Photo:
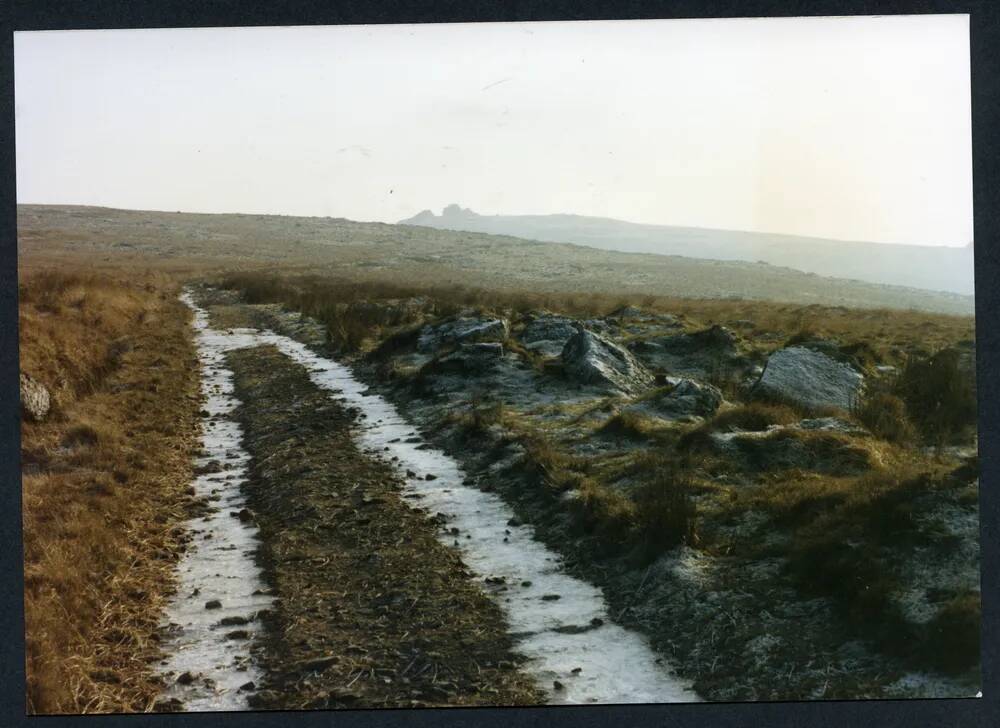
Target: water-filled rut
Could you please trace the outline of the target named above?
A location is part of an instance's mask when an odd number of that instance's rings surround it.
[[[698,697],[648,645],[644,637],[614,623],[599,589],[564,572],[559,557],[534,538],[532,527],[519,524],[512,511],[499,496],[462,484],[466,477],[456,460],[427,445],[393,405],[356,379],[348,367],[318,355],[300,342],[271,332],[252,329],[213,330],[207,315],[188,293],[183,299],[194,308],[199,344],[218,358],[228,351],[253,346],[270,345],[307,370],[310,380],[343,404],[361,410],[358,446],[392,463],[405,478],[404,495],[410,495],[431,513],[443,513],[447,520],[438,538],[459,550],[462,559],[502,609],[517,651],[529,659],[520,667],[545,691],[549,703],[616,703],[697,701]],[[211,627],[207,627],[203,650],[206,662],[221,663],[228,655],[218,650],[232,649],[226,640],[210,639]],[[204,612],[204,599],[188,605],[189,612]],[[223,512],[227,527],[234,528],[240,523]],[[182,564],[182,598],[187,578]],[[242,565],[236,567],[244,578],[247,574]],[[205,552],[204,557],[210,560],[215,552]],[[239,471],[229,483],[238,483]]]
[[[167,656],[160,670],[167,685],[163,698],[169,708],[189,710],[246,710],[249,683],[259,682],[259,672],[251,660],[250,645],[260,626],[254,616],[271,603],[253,558],[257,529],[239,517],[245,503],[240,484],[245,480],[248,455],[242,447],[241,426],[230,417],[238,402],[233,393],[233,374],[224,364],[225,353],[235,344],[233,338],[209,328],[206,314],[196,308],[196,341],[200,362],[203,399],[201,451],[195,461],[194,495],[208,506],[186,525],[195,538],[178,566],[178,591],[166,608],[167,636],[163,646]],[[194,305],[190,297],[183,297],[186,303]]]

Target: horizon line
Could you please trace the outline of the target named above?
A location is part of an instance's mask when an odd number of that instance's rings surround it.
[[[442,214],[435,214],[432,208],[423,208],[410,217],[429,211],[435,218],[442,218],[444,209],[452,204],[481,218],[502,217],[546,217],[567,216],[609,220],[630,225],[649,227],[678,228],[715,232],[757,235],[767,235],[838,243],[883,245],[899,247],[930,248],[961,250],[974,247],[974,240],[961,244],[909,243],[827,237],[794,233],[662,223],[637,222],[620,218],[567,212],[547,213],[504,213],[482,214],[453,202],[442,208]],[[122,207],[111,205],[68,202],[23,202],[17,199],[16,206],[81,207],[138,212],[157,212],[175,214],[214,215],[242,215],[288,217],[341,219],[353,222],[392,225],[408,224],[400,220],[392,222],[356,219],[339,215],[301,214],[274,212],[219,211],[211,212],[188,210]],[[508,235],[507,233],[484,233]]]

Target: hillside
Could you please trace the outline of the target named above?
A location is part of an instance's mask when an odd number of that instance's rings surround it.
[[[31,713],[305,709],[967,696],[979,691],[979,543],[974,320],[969,316],[638,293],[627,278],[651,271],[676,290],[754,289],[805,280],[829,299],[835,290],[941,302],[939,295],[821,278],[774,267],[619,253],[485,235],[338,220],[57,208],[21,208],[19,287],[29,705]]]
[[[826,277],[762,263],[704,260],[686,257],[617,252],[563,243],[541,243],[512,237],[434,229],[421,226],[358,222],[337,218],[236,214],[203,214],[124,210],[79,206],[18,205],[18,254],[83,254],[96,260],[158,262],[162,266],[219,264],[228,268],[268,265],[298,266],[319,273],[349,274],[355,281],[422,281],[430,284],[582,293],[630,296],[649,295],[701,298],[735,298],[867,308],[915,309],[962,315],[973,313],[973,297]]]
[[[543,215],[485,215],[451,204],[438,216],[427,210],[399,223],[436,228],[506,235],[541,241],[573,243],[622,252],[651,253],[723,260],[758,261],[821,275],[892,285],[899,285],[971,295],[973,291],[973,249],[971,245],[964,247],[897,245],[774,234],[674,226],[640,224],[607,218],[563,214]]]

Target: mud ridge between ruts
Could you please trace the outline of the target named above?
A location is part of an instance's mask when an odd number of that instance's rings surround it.
[[[244,428],[244,446],[252,458],[245,488],[250,513],[260,528],[259,564],[277,600],[263,617],[265,630],[255,650],[266,678],[250,704],[257,709],[346,708],[535,704],[543,697],[517,666],[523,660],[512,649],[500,608],[475,586],[457,554],[438,541],[433,520],[406,505],[400,494],[403,484],[387,463],[358,451],[352,436],[357,416],[315,386],[304,369],[269,346],[229,353],[227,361],[234,373],[236,395],[242,403],[234,415]]]

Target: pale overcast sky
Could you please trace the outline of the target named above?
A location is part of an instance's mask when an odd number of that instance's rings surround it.
[[[962,245],[972,240],[971,137],[967,15],[867,18],[779,19],[28,32],[15,34],[17,184],[19,202],[88,204],[141,209],[322,215],[391,222],[454,202],[485,214],[578,213],[646,222],[904,243]]]

